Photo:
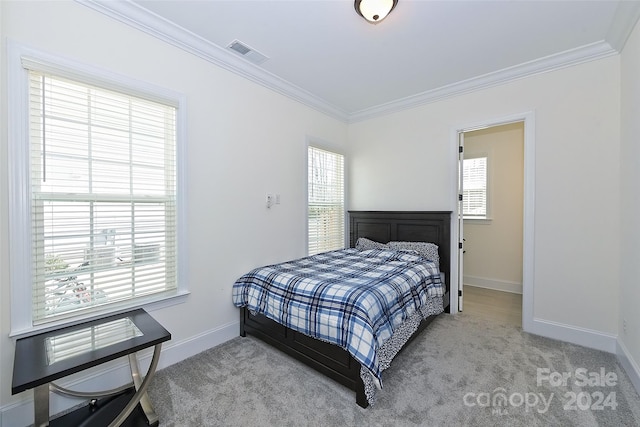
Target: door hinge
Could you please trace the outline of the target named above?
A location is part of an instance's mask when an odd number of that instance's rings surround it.
[[[462,297],[462,290],[458,290],[458,296],[461,297]]]
[[[459,153],[463,153],[464,148],[462,147],[464,146],[459,146]]]
[[[459,201],[463,201],[463,195],[461,194],[459,194]]]
[[[463,247],[463,243],[461,242],[459,242],[459,249],[462,249]]]

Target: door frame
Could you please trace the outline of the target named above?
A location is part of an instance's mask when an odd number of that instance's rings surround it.
[[[535,114],[532,110],[527,112],[462,124],[451,128],[450,136],[451,158],[452,206],[454,207],[451,222],[451,272],[450,311],[454,314],[458,312],[458,293],[462,279],[459,273],[458,250],[461,241],[458,224],[459,202],[458,198],[459,190],[458,186],[459,168],[459,134],[475,130],[519,122],[524,122],[524,152],[523,237],[523,272],[522,329],[528,332],[532,330],[533,324],[534,302],[533,294],[534,278],[535,234],[534,230],[535,206]]]

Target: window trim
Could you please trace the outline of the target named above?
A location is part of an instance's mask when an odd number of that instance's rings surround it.
[[[481,158],[486,158],[486,172],[485,206],[486,210],[484,216],[471,216],[463,214],[463,220],[471,223],[480,224],[486,224],[491,222],[491,205],[490,201],[491,187],[491,180],[490,173],[491,157],[488,152],[483,152],[479,153],[464,153],[464,160],[469,160]],[[464,182],[462,189],[464,194],[465,189]]]
[[[154,309],[183,302],[189,293],[186,266],[187,247],[186,236],[186,95],[72,60],[56,56],[7,40],[8,114],[8,141],[9,236],[11,244],[10,268],[11,310],[10,337],[24,336],[81,320],[88,320],[101,315],[116,313],[139,307]],[[178,275],[176,291],[169,295],[151,297],[137,301],[130,301],[116,307],[104,307],[95,311],[35,326],[33,324],[31,307],[32,287],[23,285],[32,283],[31,268],[31,195],[29,157],[30,146],[28,136],[29,116],[28,83],[28,70],[23,67],[23,60],[47,70],[92,84],[100,85],[172,104],[177,107],[176,130],[177,252]]]
[[[347,169],[348,167],[347,156],[343,150],[339,149],[334,145],[325,141],[315,138],[308,137],[304,149],[305,179],[305,249],[305,253],[309,256],[309,202],[309,180],[308,182],[309,168],[308,164],[309,158],[309,148],[311,147],[337,154],[343,156],[343,230],[344,234],[343,239],[343,248],[349,248],[348,236],[349,234],[347,213],[348,189],[348,173]]]

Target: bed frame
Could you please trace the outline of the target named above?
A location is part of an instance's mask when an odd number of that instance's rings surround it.
[[[247,333],[268,343],[356,392],[356,403],[365,409],[368,405],[360,373],[360,364],[345,350],[336,345],[321,341],[290,329],[262,315],[252,315],[246,307],[241,307],[240,312],[240,335],[244,337]],[[445,293],[443,300],[445,311],[449,313],[450,269],[450,230],[451,212],[443,211],[349,211],[350,225],[350,247],[355,247],[358,237],[365,237],[378,242],[400,241],[431,242],[439,245],[440,270],[445,276]],[[436,316],[430,316],[422,321],[419,328],[405,345],[409,344]]]

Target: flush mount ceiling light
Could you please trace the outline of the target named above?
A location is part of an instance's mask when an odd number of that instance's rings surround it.
[[[371,23],[377,23],[383,20],[395,7],[398,1],[399,0],[355,0],[355,9],[358,14]]]

